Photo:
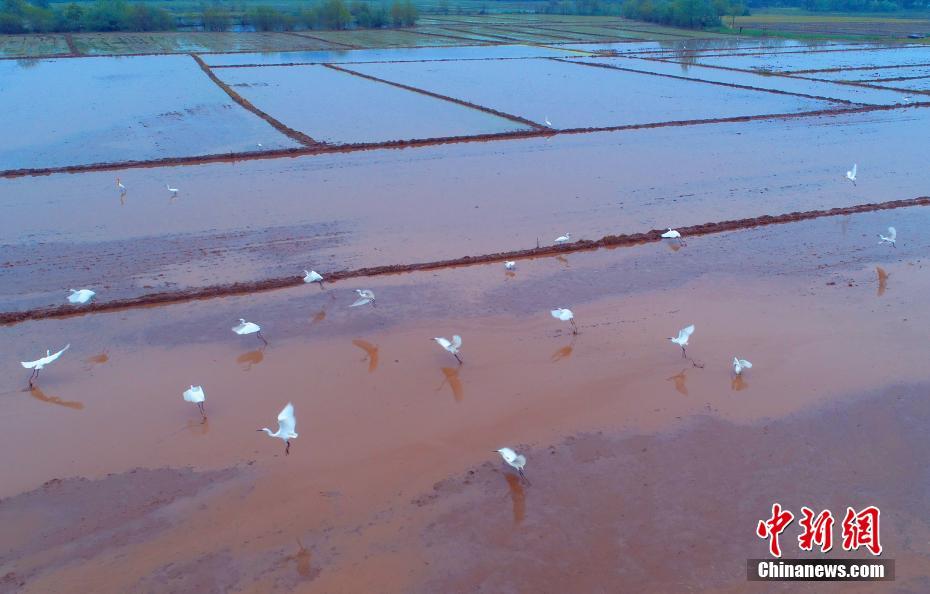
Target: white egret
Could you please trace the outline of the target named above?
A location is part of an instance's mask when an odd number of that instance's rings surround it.
[[[857,164],[852,165],[852,169],[846,172],[846,178],[850,180],[856,186],[857,168]]]
[[[70,303],[75,304],[85,304],[93,300],[96,294],[94,291],[87,289],[75,290],[77,289],[68,289],[71,293],[67,298]]]
[[[696,328],[693,324],[680,330],[678,336],[669,338],[670,341],[679,345],[682,350],[682,357],[686,357],[686,347],[688,344],[689,338]]]
[[[879,244],[888,243],[892,245],[892,247],[896,247],[896,231],[895,227],[888,227],[888,235],[886,236],[879,234],[880,241]]]
[[[505,261],[504,265],[506,270],[514,270],[516,267],[516,262],[514,261]]]
[[[169,183],[168,185],[166,182],[166,187],[168,191],[172,193],[173,196],[177,196],[178,191],[180,190],[176,188],[172,188]]]
[[[529,484],[529,482],[524,473],[524,469],[526,462],[525,456],[519,454],[511,448],[505,447],[494,451],[500,454],[504,461],[509,465],[517,470],[522,479]]]
[[[126,188],[124,184],[121,181],[120,177],[116,177],[116,185],[119,190],[120,190],[121,194],[125,194],[126,192]]]
[[[573,312],[569,309],[565,308],[556,308],[550,311],[551,315],[555,318],[562,321],[569,321],[573,328],[573,334],[578,334],[576,323],[574,321],[574,316]]]
[[[570,242],[571,238],[571,234],[569,233],[565,233],[564,235],[557,237],[554,241],[554,243],[559,244],[564,244]]]
[[[375,307],[375,296],[373,290],[363,289],[356,289],[355,291],[359,295],[358,299],[349,307],[355,307],[365,305],[370,303]]]
[[[661,237],[665,239],[677,239],[681,242],[681,236],[680,232],[669,227],[667,231],[661,234]]]
[[[323,278],[320,274],[315,271],[304,270],[305,274],[303,278],[303,282],[308,284],[316,282],[319,283],[320,288],[323,289]]]
[[[258,338],[262,340],[267,346],[268,342],[261,333],[261,328],[257,323],[249,322],[243,319],[239,319],[240,323],[232,328],[232,331],[238,335],[256,334]]]
[[[183,400],[196,404],[201,413],[202,417],[206,419],[204,400],[205,402],[205,395],[202,386],[197,386],[191,385],[189,389],[183,392]]]
[[[278,431],[272,432],[268,427],[256,430],[266,432],[269,436],[281,439],[286,443],[285,455],[289,455],[290,439],[299,437],[295,431],[296,427],[296,420],[293,404],[289,402],[279,414],[277,418],[278,422]]]
[[[552,128],[553,126],[548,117],[549,116],[545,116],[544,120],[547,127]]]
[[[443,337],[437,337],[433,339],[435,341],[443,348],[454,356],[460,364],[463,362],[459,355],[459,351],[463,342],[459,335],[453,335],[452,341],[450,341]]]
[[[21,362],[21,365],[25,368],[34,370],[33,371],[29,379],[29,386],[32,387],[35,379],[37,379],[41,369],[55,361],[71,346],[68,343],[64,348],[52,355],[49,349],[48,351],[47,349],[46,356],[30,362]]]
[[[744,369],[748,369],[752,368],[752,363],[747,360],[743,359],[739,359],[738,357],[734,357],[733,362],[733,370],[736,375],[741,375]]]

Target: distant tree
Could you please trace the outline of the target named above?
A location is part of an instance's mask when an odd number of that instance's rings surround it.
[[[230,12],[217,3],[202,9],[201,17],[203,25],[205,31],[224,31],[228,30],[231,24],[231,16]]]
[[[254,27],[256,31],[274,31],[289,30],[293,29],[296,19],[291,15],[283,13],[270,6],[257,6],[248,11],[245,18],[246,22]]]
[[[348,28],[352,20],[352,15],[345,3],[344,0],[324,0],[319,8],[319,20],[320,26],[326,29],[330,29],[339,30]]]
[[[418,16],[417,9],[411,0],[395,0],[391,7],[391,23],[394,27],[415,26]]]

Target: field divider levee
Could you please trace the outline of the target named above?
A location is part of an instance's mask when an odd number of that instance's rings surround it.
[[[208,65],[197,54],[189,54],[209,78],[219,87],[235,102],[245,109],[251,112],[265,121],[274,128],[286,136],[308,147],[322,144],[304,133],[289,127],[265,112],[259,109],[221,80],[218,77]]]
[[[74,42],[73,35],[70,33],[65,33],[63,36],[65,42],[69,50],[71,56],[82,56],[81,52],[77,48]]]
[[[366,49],[362,46],[330,40],[303,32],[284,31],[283,33],[305,39],[311,39],[339,47],[353,50],[360,49]],[[315,50],[306,50],[310,52]]]
[[[701,79],[663,73],[659,73],[609,64],[601,64],[587,61],[575,60],[569,60],[561,58],[547,58],[551,60],[585,66],[604,68],[674,79],[688,81],[746,90],[811,99],[848,105],[865,105],[847,100],[787,91],[776,89],[769,89],[735,83],[731,83]]]
[[[450,102],[498,116],[530,127],[535,130],[550,131],[550,129],[537,123],[522,117],[510,114],[491,108],[472,103],[467,101],[432,92],[424,89],[395,82],[355,71],[332,64],[323,64],[327,68],[380,83],[445,101]]]
[[[66,173],[73,174],[78,173],[175,166],[184,166],[297,157],[330,154],[349,153],[372,150],[395,150],[455,144],[543,138],[552,136],[625,131],[672,127],[802,119],[810,117],[833,117],[853,114],[926,107],[930,107],[929,101],[906,104],[852,106],[801,112],[736,116],[695,120],[683,120],[610,126],[554,129],[548,127],[466,136],[441,137],[348,144],[325,144],[274,150],[173,157],[149,160],[124,161],[39,168],[30,168],[0,171],[0,178],[30,177]]]
[[[0,312],[0,325],[10,325],[32,320],[62,318],[142,307],[146,307],[269,291],[299,286],[305,283],[302,274],[250,282],[242,282],[169,292],[153,293],[137,297],[94,303],[80,307],[58,306],[11,312]],[[644,232],[605,236],[596,240],[579,240],[572,243],[426,262],[377,266],[348,270],[325,272],[326,282],[331,283],[348,279],[391,275],[492,263],[595,250],[602,248],[628,247],[661,241],[664,229],[653,229]],[[822,218],[904,208],[930,206],[930,197],[922,197],[817,210],[799,211],[777,215],[768,215],[677,227],[678,231],[686,238]]]

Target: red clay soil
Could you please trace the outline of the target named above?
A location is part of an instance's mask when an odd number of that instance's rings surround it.
[[[169,292],[152,293],[138,297],[93,303],[76,308],[70,305],[11,312],[0,312],[0,325],[14,324],[30,320],[58,318],[137,307],[156,305],[267,291],[301,285],[303,281],[301,275],[242,283],[236,283]],[[597,240],[580,240],[567,244],[545,246],[529,249],[427,262],[389,265],[331,272],[326,275],[328,281],[396,274],[505,261],[613,247],[623,247],[658,241],[665,229],[655,229],[646,232],[605,236]],[[815,210],[709,223],[677,228],[684,237],[699,236],[764,226],[782,224],[826,217],[930,205],[930,197],[915,198],[821,210]]]

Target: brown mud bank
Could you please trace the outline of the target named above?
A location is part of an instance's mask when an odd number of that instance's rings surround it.
[[[440,483],[412,502],[426,527],[421,531],[423,558],[422,578],[414,592],[638,592],[649,593],[774,591],[779,592],[925,592],[930,582],[930,525],[926,512],[930,496],[924,460],[930,446],[928,385],[901,385],[791,416],[742,426],[707,415],[672,433],[620,436],[607,433],[581,434],[552,446],[526,449],[528,486],[498,461],[488,462],[460,476]],[[767,542],[755,536],[756,522],[768,518],[775,501],[797,516],[780,539],[785,558],[870,558],[869,553],[842,551],[841,522],[847,506],[857,510],[873,504],[881,509],[882,559],[896,560],[896,581],[887,583],[771,583],[753,588],[746,581],[746,558],[768,558]],[[834,548],[828,555],[798,550],[800,507],[834,512]]]
[[[138,297],[93,303],[77,308],[70,305],[10,312],[0,312],[0,325],[12,324],[29,320],[56,318],[137,307],[157,305],[266,291],[297,286],[303,283],[302,276],[296,276],[168,292],[152,293]],[[665,228],[639,233],[606,236],[596,240],[579,240],[572,243],[430,262],[388,265],[325,273],[326,282],[333,282],[347,279],[406,273],[488,263],[597,249],[631,246],[660,240]],[[679,227],[678,231],[686,238],[770,225],[783,224],[820,218],[930,205],[930,197],[915,198],[812,211],[796,212],[780,215],[765,215],[748,219],[734,220]]]

